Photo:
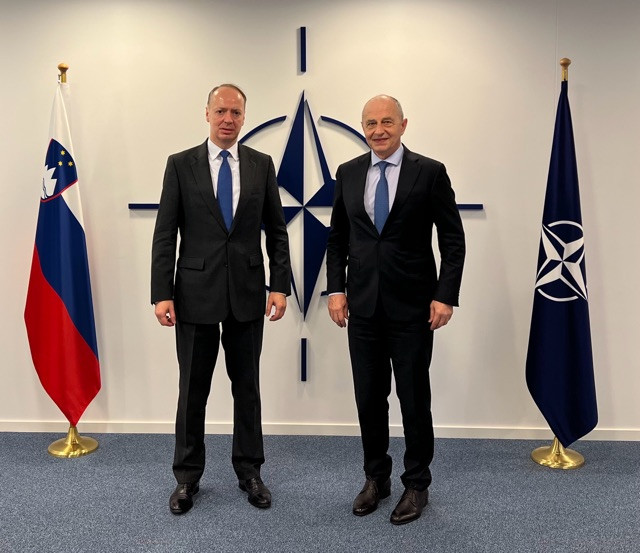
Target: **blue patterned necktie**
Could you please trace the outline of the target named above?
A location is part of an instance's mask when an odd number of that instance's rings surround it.
[[[374,208],[374,223],[379,233],[381,233],[389,213],[389,191],[387,179],[385,173],[386,169],[390,164],[389,162],[381,161],[376,164],[380,171],[380,178],[375,191]]]
[[[232,174],[228,159],[230,152],[226,150],[222,150],[220,154],[222,161],[218,174],[217,189],[219,206],[223,216],[228,231],[230,228],[233,220],[232,197]]]

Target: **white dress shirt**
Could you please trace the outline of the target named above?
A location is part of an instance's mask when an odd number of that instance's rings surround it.
[[[230,166],[232,177],[232,214],[235,216],[240,194],[240,170],[238,154],[238,142],[226,150],[231,154],[227,158]],[[218,197],[217,190],[218,175],[222,160],[220,153],[222,149],[213,143],[209,137],[207,144],[208,146],[208,157],[211,177],[212,179],[214,194],[216,198]]]
[[[371,164],[368,170],[366,180],[364,195],[364,202],[365,210],[374,223],[374,212],[375,194],[378,183],[380,179],[380,169],[376,164],[381,161],[385,161],[390,164],[386,169],[385,175],[387,179],[389,194],[389,211],[392,208],[397,189],[404,148],[402,144],[391,156],[384,160],[380,158],[371,150]]]

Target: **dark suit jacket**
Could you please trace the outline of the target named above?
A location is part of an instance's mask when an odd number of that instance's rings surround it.
[[[235,318],[242,322],[257,319],[265,314],[265,275],[261,241],[261,226],[264,225],[269,262],[271,291],[290,294],[290,264],[287,232],[272,160],[269,156],[243,145],[238,148],[241,188],[239,201],[231,229],[227,230],[213,190],[208,158],[207,141],[203,144],[170,156],[168,160],[154,234],[152,252],[151,302],[174,299],[177,320],[198,324],[211,324],[223,321],[231,310]],[[179,256],[176,269],[176,248],[178,230],[180,234]]]
[[[387,316],[398,321],[418,320],[428,316],[430,303],[433,299],[453,306],[457,306],[465,251],[464,232],[449,179],[442,163],[411,152],[405,147],[396,196],[383,230],[380,235],[365,210],[364,194],[367,172],[371,159],[370,152],[341,165],[337,171],[334,201],[327,253],[327,293],[347,291],[350,313],[364,317],[372,317],[379,297]],[[437,229],[438,244],[441,260],[438,276],[432,246],[432,230],[434,223]]]

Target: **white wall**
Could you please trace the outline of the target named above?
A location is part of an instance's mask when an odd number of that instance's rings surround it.
[[[23,318],[51,105],[59,61],[70,63],[72,130],[84,206],[104,388],[83,416],[81,431],[172,431],[177,386],[173,332],[159,328],[148,301],[150,248],[155,213],[129,212],[128,202],[157,202],[167,155],[205,140],[204,102],[209,88],[223,80],[241,84],[249,96],[245,131],[277,115],[288,115],[286,122],[249,141],[280,161],[294,110],[303,89],[316,120],[323,114],[357,127],[363,102],[383,91],[400,98],[409,121],[405,142],[409,148],[446,162],[460,203],[484,202],[484,212],[463,213],[469,248],[460,306],[450,326],[437,332],[432,374],[434,419],[440,436],[550,437],[550,433],[526,390],[524,372],[542,208],[559,85],[559,57],[571,57],[570,90],[583,206],[594,357],[601,424],[591,437],[640,439],[640,353],[637,344],[640,268],[638,231],[640,127],[639,4],[632,0],[474,0],[322,1],[65,1],[56,3],[36,1],[3,5],[0,42],[6,61],[4,85],[0,90],[3,184],[0,285],[5,292],[0,345],[4,360],[0,390],[0,430],[65,430],[65,421],[41,388],[30,359]],[[358,433],[345,334],[328,320],[325,298],[315,297],[305,323],[292,300],[284,321],[266,325],[262,375],[263,417],[266,432]],[[231,414],[229,384],[220,361],[208,410],[209,431],[229,431]],[[359,143],[329,124],[317,125],[331,168],[363,151]],[[297,72],[297,28],[307,26],[307,74]],[[300,337],[309,337],[309,381],[298,381]],[[306,185],[309,194],[319,186],[319,169],[309,148]],[[300,227],[291,226],[294,264],[301,265]],[[392,423],[400,424],[398,405],[392,402]],[[315,292],[325,289],[324,271]]]

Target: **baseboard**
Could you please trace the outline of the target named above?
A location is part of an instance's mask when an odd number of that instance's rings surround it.
[[[434,429],[436,437],[443,438],[488,439],[517,439],[552,440],[553,436],[549,428],[517,427],[480,427],[458,426],[436,426]],[[174,421],[81,421],[78,426],[80,434],[101,433],[163,433],[172,434],[174,430]],[[360,432],[357,424],[293,423],[273,423],[265,422],[262,427],[265,435],[315,435],[338,436],[358,436]],[[0,432],[44,432],[65,433],[68,427],[63,421],[10,421],[0,421]],[[589,440],[622,441],[640,441],[640,429],[625,429],[597,428],[582,439]],[[206,434],[230,434],[232,430],[232,422],[207,422]],[[402,426],[393,424],[390,429],[391,435],[395,437],[403,436]]]

